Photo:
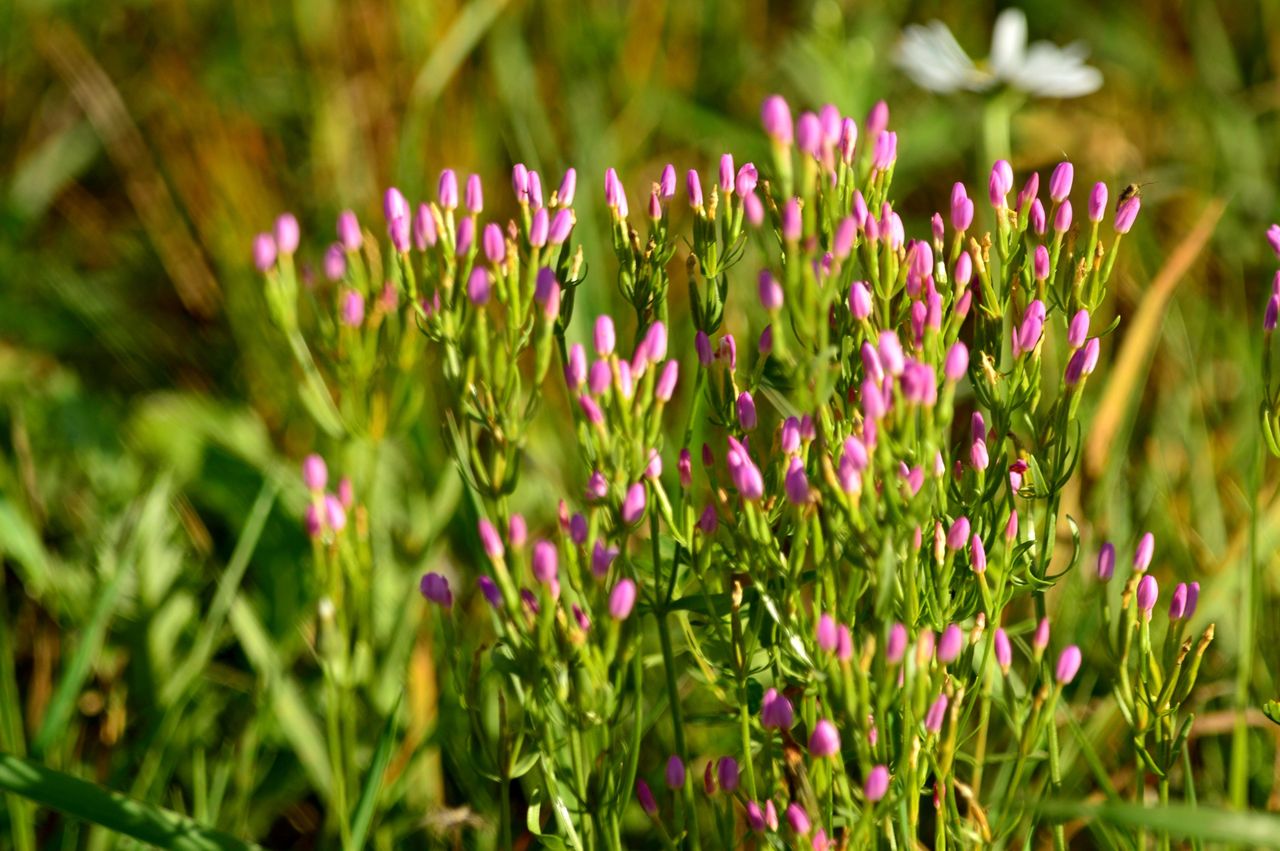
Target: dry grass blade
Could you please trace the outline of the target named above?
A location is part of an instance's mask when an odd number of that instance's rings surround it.
[[[1105,469],[1113,442],[1132,406],[1141,395],[1139,391],[1146,374],[1150,356],[1156,345],[1168,303],[1173,293],[1211,237],[1226,207],[1224,199],[1214,199],[1205,207],[1191,231],[1182,239],[1154,279],[1131,321],[1112,370],[1090,432],[1085,455],[1086,471],[1095,478]]]

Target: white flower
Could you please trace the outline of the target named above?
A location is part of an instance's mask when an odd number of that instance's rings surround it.
[[[921,87],[935,92],[984,91],[1001,84],[1037,96],[1066,98],[1083,96],[1097,90],[1103,82],[1099,70],[1085,64],[1086,46],[1078,42],[1062,47],[1043,41],[1027,45],[1027,18],[1020,9],[1007,9],[998,16],[993,29],[990,54],[985,61],[975,62],[966,54],[945,24],[935,20],[926,25],[912,25],[906,28],[897,50],[896,63]]]

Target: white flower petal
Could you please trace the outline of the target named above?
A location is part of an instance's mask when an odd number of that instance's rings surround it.
[[[1009,82],[1017,88],[1044,97],[1077,97],[1096,91],[1102,85],[1102,75],[1098,70],[1082,63],[1085,51],[1081,45],[1071,45],[1064,49],[1047,42],[1037,42],[1031,46],[1022,65],[1007,76]]]
[[[993,28],[992,43],[989,59],[989,63],[995,76],[1008,79],[1022,63],[1027,43],[1027,22],[1025,14],[1019,9],[1009,8],[1002,12],[997,18]]]
[[[964,52],[948,28],[938,20],[926,26],[914,25],[907,27],[898,46],[895,61],[898,66],[907,73],[916,84],[928,90],[938,92],[950,92],[962,87],[969,87],[976,71],[973,62]]]

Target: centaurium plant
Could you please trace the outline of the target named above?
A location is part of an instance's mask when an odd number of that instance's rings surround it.
[[[1041,828],[1038,795],[1052,795],[1062,781],[1058,740],[1083,665],[1111,678],[1140,765],[1158,774],[1164,798],[1189,727],[1182,710],[1213,627],[1195,645],[1184,634],[1199,588],[1180,586],[1162,641],[1152,633],[1151,543],[1142,543],[1118,610],[1100,584],[1106,639],[1077,645],[1053,634],[1050,588],[1080,561],[1079,533],[1060,505],[1078,463],[1084,397],[1112,326],[1099,327],[1117,251],[1141,208],[1136,195],[1111,206],[1105,183],[1078,192],[1071,163],[1018,179],[1008,161],[995,162],[985,188],[957,183],[936,193],[942,209],[917,232],[898,212],[891,189],[900,142],[882,102],[861,123],[830,107],[797,115],[776,95],[761,107],[770,159],[754,164],[723,155],[714,174],[666,166],[634,213],[621,177],[610,169],[603,178],[626,317],[572,315],[586,263],[572,241],[577,176],[571,170],[552,193],[524,165],[513,168],[515,219],[486,222],[478,179],[460,206],[456,176],[444,173],[434,202],[411,208],[396,189],[386,196],[388,310],[425,336],[424,360],[443,377],[446,432],[479,509],[477,552],[462,554],[457,573],[429,572],[420,582],[448,660],[452,698],[469,716],[469,740],[443,746],[493,780],[503,848],[525,830],[553,847],[634,848],[643,832],[662,847],[844,847],[1019,843]],[[510,507],[532,418],[551,417],[579,444],[578,486],[529,524]],[[282,326],[290,327],[286,270],[262,237],[262,256]],[[345,248],[336,292],[365,291],[367,274]],[[484,634],[453,628],[454,618],[487,611]],[[684,267],[688,311],[671,288],[672,270]],[[1114,548],[1099,555],[1098,578],[1113,577]],[[1045,834],[1064,844],[1062,825],[1045,825]]]

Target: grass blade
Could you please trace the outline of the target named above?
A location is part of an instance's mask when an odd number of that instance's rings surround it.
[[[178,851],[225,851],[258,848],[235,838],[205,827],[182,815],[129,798],[73,776],[52,770],[39,763],[6,753],[0,753],[0,789],[19,795],[70,816],[96,824],[163,849]]]
[[[351,825],[351,848],[356,849],[366,846],[365,839],[373,819],[379,793],[390,761],[400,707],[403,697],[403,692],[393,706],[378,740],[365,784],[353,813]]]
[[[1255,848],[1280,848],[1280,816],[1253,812],[1245,813],[1186,805],[1170,805],[1151,807],[1130,803],[1095,804],[1064,802],[1048,802],[1041,809],[1042,815],[1056,819],[1090,819],[1120,827],[1141,828],[1177,839],[1233,843]]]

